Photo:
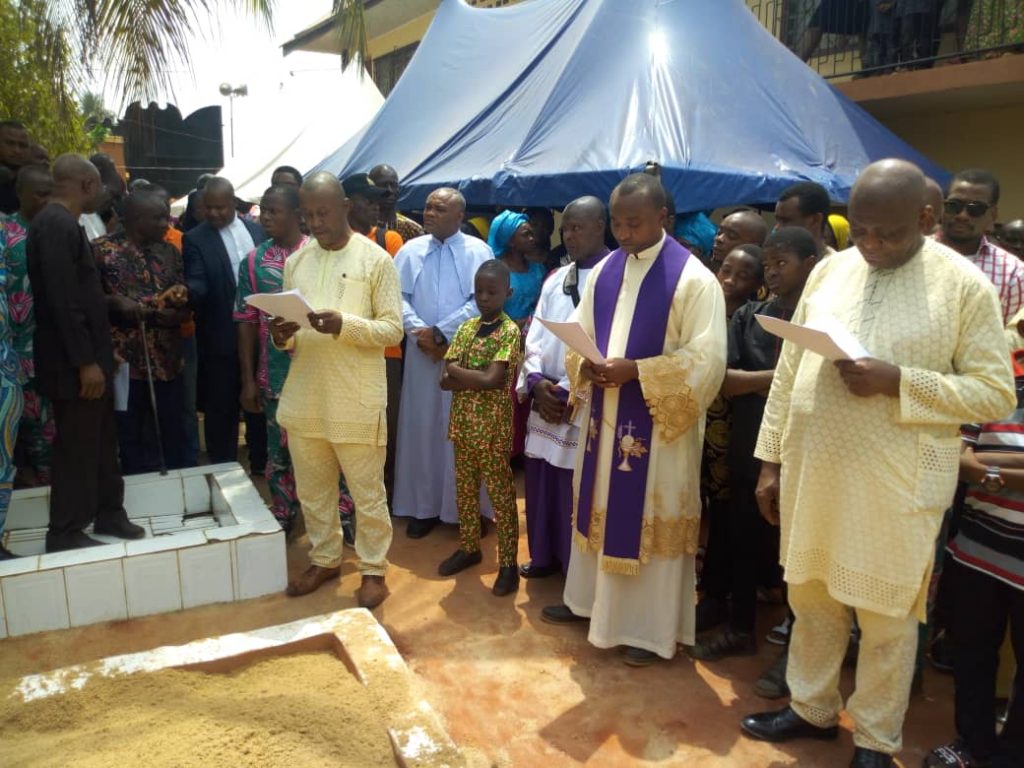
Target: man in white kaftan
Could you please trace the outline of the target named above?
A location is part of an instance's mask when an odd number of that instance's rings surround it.
[[[424,213],[424,226],[429,234],[411,240],[401,248],[394,259],[401,283],[404,327],[407,339],[398,430],[395,486],[392,511],[395,516],[413,518],[406,529],[409,536],[415,539],[427,535],[437,522],[457,523],[453,447],[447,436],[452,393],[440,390],[444,351],[460,324],[478,314],[474,298],[474,277],[478,266],[494,257],[485,242],[462,234],[459,229],[465,212],[465,201],[455,189],[441,188],[429,195]],[[491,516],[489,507],[483,506],[484,515]]]

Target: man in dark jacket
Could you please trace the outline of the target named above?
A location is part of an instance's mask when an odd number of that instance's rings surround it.
[[[204,416],[204,428],[207,451],[211,463],[233,462],[237,460],[237,452],[241,386],[236,331],[233,315],[239,263],[267,237],[261,227],[236,216],[233,186],[226,178],[216,177],[208,181],[203,191],[206,220],[184,234],[183,253],[188,293],[196,310],[197,340],[199,363],[199,399]],[[263,434],[263,458],[265,463],[265,421],[260,414],[252,414],[253,421],[247,420],[247,433],[255,437]],[[253,447],[250,443],[250,461],[255,464]]]
[[[71,153],[58,158],[53,165],[54,192],[49,203],[33,220],[27,240],[28,271],[35,297],[34,359],[38,386],[52,400],[57,434],[53,447],[53,474],[50,501],[50,524],[46,539],[48,553],[98,544],[83,531],[95,519],[94,532],[132,539],[144,537],[144,529],[129,522],[123,507],[123,484],[117,458],[117,437],[111,384],[114,364],[107,307],[93,253],[78,220],[80,214],[94,211],[102,187],[99,173],[88,159]]]

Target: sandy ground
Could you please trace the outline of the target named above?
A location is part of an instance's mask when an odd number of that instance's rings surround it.
[[[762,744],[742,737],[737,724],[743,715],[781,705],[759,699],[752,691],[753,683],[779,650],[763,642],[757,656],[703,665],[680,654],[675,660],[639,670],[624,666],[619,653],[590,647],[583,626],[557,627],[540,622],[541,608],[560,601],[561,577],[524,582],[515,598],[494,598],[489,592],[496,573],[496,539],[493,532],[484,540],[484,564],[447,580],[436,575],[436,565],[457,547],[457,530],[441,525],[424,540],[407,539],[404,520],[397,520],[388,581],[392,595],[375,613],[424,685],[425,695],[444,720],[454,740],[467,751],[474,765],[517,766],[669,766],[804,767],[847,766],[853,751],[848,717],[838,743]],[[341,579],[302,599],[276,595],[248,601],[0,641],[0,680],[81,662],[285,622],[355,606],[354,592],[360,581],[348,549]],[[912,699],[905,730],[904,766],[917,766],[928,750],[952,736],[952,680],[928,669],[923,694]],[[308,542],[301,537],[288,546],[289,569],[293,574],[305,567]],[[762,610],[761,637],[778,617],[778,606]],[[527,560],[525,521],[521,521],[520,560]],[[844,671],[844,692],[852,689],[852,673]]]

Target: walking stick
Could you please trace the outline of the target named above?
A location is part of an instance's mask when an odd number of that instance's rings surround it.
[[[153,415],[157,443],[159,452],[160,474],[164,476],[168,474],[162,440],[156,397],[154,381],[146,333],[145,319],[140,317],[139,324],[147,376],[151,407]]]

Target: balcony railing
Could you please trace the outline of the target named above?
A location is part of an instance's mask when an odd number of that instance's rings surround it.
[[[751,10],[773,34],[824,77],[867,76],[931,67],[937,62],[971,61],[1024,50],[1024,0],[874,0],[747,0]]]

